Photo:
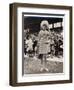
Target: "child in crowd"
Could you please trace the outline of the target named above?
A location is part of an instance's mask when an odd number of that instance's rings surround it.
[[[31,38],[31,36],[27,36],[26,42],[27,48],[27,52],[29,55],[30,56],[31,56],[33,49],[33,42]]]

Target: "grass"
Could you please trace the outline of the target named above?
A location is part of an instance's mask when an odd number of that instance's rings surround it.
[[[62,73],[63,71],[63,62],[59,62],[55,60],[56,61],[51,60],[47,60],[47,65],[46,66],[48,69],[48,71],[42,70],[44,71],[40,71],[41,67],[41,60],[39,59],[35,59],[31,57],[30,58],[28,57],[26,58],[24,58],[24,67],[23,65],[24,74],[35,74],[48,73]],[[52,58],[55,59],[57,58]],[[60,58],[59,59],[60,61]]]

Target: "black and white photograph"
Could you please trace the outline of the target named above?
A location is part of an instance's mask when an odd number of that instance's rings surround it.
[[[71,83],[72,81],[72,7],[68,6],[49,5],[31,4],[29,4],[15,3],[10,5],[10,85],[15,86],[37,85],[48,84]]]
[[[55,15],[51,14],[47,15],[43,15],[37,16],[36,14],[34,15],[36,16],[28,14],[30,15],[28,16],[24,14],[22,16],[23,25],[21,26],[23,27],[22,34],[22,40],[23,44],[22,45],[23,49],[22,56],[23,63],[22,64],[22,75],[27,74],[25,75],[30,74],[45,74],[64,73],[64,69],[63,65],[64,65],[63,51],[64,47],[63,42],[64,37],[63,34],[63,19],[64,15],[57,15],[59,14]],[[63,17],[60,17],[61,16]]]

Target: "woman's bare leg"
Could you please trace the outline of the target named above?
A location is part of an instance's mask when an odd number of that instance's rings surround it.
[[[44,67],[43,63],[44,64],[43,62],[44,60],[43,61],[44,58],[42,54],[41,59],[41,67],[40,71],[43,71]]]
[[[44,56],[44,68],[47,72],[48,70],[48,69],[46,65],[47,65],[46,57],[46,53]]]

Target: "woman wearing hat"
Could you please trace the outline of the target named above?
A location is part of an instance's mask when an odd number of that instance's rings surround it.
[[[48,69],[46,67],[46,55],[48,54],[49,50],[49,39],[48,41],[50,34],[48,30],[48,28],[49,24],[48,21],[44,20],[43,20],[40,25],[41,29],[38,36],[39,40],[38,41],[39,51],[38,52],[41,57],[40,60],[41,58],[41,62],[42,66],[41,67],[41,71],[45,70],[48,71]]]

